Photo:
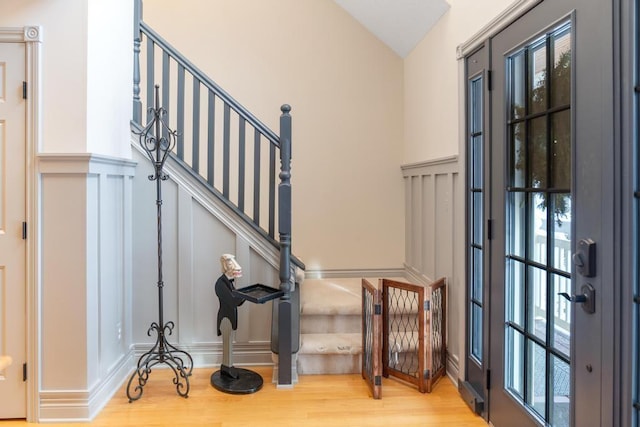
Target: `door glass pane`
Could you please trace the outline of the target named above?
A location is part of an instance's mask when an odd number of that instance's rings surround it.
[[[472,356],[476,358],[480,362],[482,358],[482,307],[476,304],[472,304],[472,325],[473,329],[471,343],[472,341]]]
[[[481,246],[483,237],[482,230],[483,232],[483,217],[482,213],[483,207],[483,196],[482,192],[476,191],[472,192],[473,204],[473,210],[472,214],[473,219],[472,223],[473,231],[472,242],[477,245]]]
[[[525,285],[525,270],[524,263],[516,260],[509,260],[507,268],[507,282],[509,286],[507,290],[506,305],[506,316],[508,321],[522,328],[525,328],[524,315],[524,305],[525,299],[524,295]]]
[[[512,89],[511,90],[512,95],[511,114],[511,119],[517,119],[525,116],[525,78],[524,80],[525,55],[524,50],[510,57],[510,64],[511,68],[510,72]]]
[[[542,264],[547,263],[547,231],[549,227],[547,220],[546,194],[542,193],[530,193],[529,204],[531,214],[528,225],[529,235],[528,234],[530,248],[528,257],[533,261]]]
[[[558,189],[571,190],[571,121],[570,110],[564,110],[551,115],[552,161],[551,168],[553,170],[551,187]]]
[[[542,269],[530,266],[528,269],[529,288],[529,294],[527,300],[529,318],[527,324],[527,329],[529,333],[539,338],[542,342],[546,341],[547,319],[547,287],[546,272]]]
[[[546,353],[544,348],[531,340],[527,340],[528,360],[527,374],[528,378],[528,386],[526,402],[541,416],[544,417],[546,405],[546,376],[547,372],[546,361]]]
[[[482,135],[477,135],[472,137],[473,155],[474,160],[473,177],[473,188],[477,189],[482,188],[482,161],[483,139]]]
[[[515,329],[511,327],[507,327],[506,334],[506,346],[510,349],[511,353],[505,359],[505,388],[523,400],[524,396],[524,336]]]
[[[529,90],[528,97],[529,113],[537,113],[547,109],[547,82],[547,48],[546,39],[544,38],[527,47],[529,65],[527,71],[527,78]]]
[[[511,157],[510,178],[511,186],[522,188],[526,187],[525,179],[526,177],[526,167],[528,159],[524,144],[525,134],[525,122],[511,124],[511,133],[510,138],[511,144],[510,151]]]
[[[553,284],[552,289],[553,306],[554,312],[551,318],[553,322],[551,330],[551,338],[554,349],[567,357],[570,357],[570,339],[571,313],[571,303],[558,294],[563,293],[571,294],[571,282],[569,278],[555,274],[552,277]]]
[[[571,200],[572,146],[571,123],[571,32],[568,22],[536,39],[507,58],[510,120],[508,124],[508,169],[509,185],[506,189],[506,250],[507,264],[505,291],[505,387],[529,410],[539,415],[543,424],[568,426],[570,363],[571,307],[557,292],[571,292],[572,205]],[[526,82],[524,91],[519,93],[519,82]],[[526,93],[525,101],[519,98]]]
[[[482,250],[477,248],[473,248],[473,266],[472,291],[472,299],[480,303],[482,300],[482,280],[483,276],[482,255]]]
[[[549,229],[554,231],[551,234],[552,256],[553,254],[552,264],[556,269],[561,270],[567,273],[571,273],[572,263],[571,254],[572,241],[571,201],[571,193],[559,193],[552,196],[553,211],[551,223]]]
[[[552,107],[570,104],[571,98],[571,37],[569,27],[564,30],[552,35],[553,57],[553,69],[551,77],[552,97]]]
[[[550,383],[552,386],[552,399],[550,407],[551,414],[550,419],[551,425],[555,427],[570,427],[570,366],[564,360],[552,355],[551,358],[551,371],[552,377]]]
[[[529,187],[542,188],[547,188],[547,148],[548,144],[547,137],[547,117],[539,117],[529,121],[529,133],[527,142],[528,148],[528,153],[530,158],[529,173]]]
[[[526,202],[527,194],[523,192],[517,192],[513,191],[508,194],[509,206],[508,205],[509,217],[509,239],[507,243],[508,250],[512,255],[524,258],[525,256],[526,228],[526,210],[527,204]]]

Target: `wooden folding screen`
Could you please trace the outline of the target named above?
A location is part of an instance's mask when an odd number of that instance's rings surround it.
[[[446,372],[446,298],[445,279],[441,278],[426,287],[382,278],[376,288],[364,278],[362,282],[363,310],[363,351],[362,374],[370,385],[374,398],[381,398],[380,372],[385,377],[392,376],[417,386],[420,392],[430,392],[435,384]],[[379,310],[382,299],[382,326],[378,323],[380,319]],[[382,357],[382,373],[378,368]],[[383,344],[380,348],[380,337]]]
[[[362,375],[369,386],[374,399],[381,399],[381,375],[382,367],[381,363],[382,349],[382,321],[381,317],[382,311],[380,286],[376,287],[365,279],[362,279],[362,347],[363,351],[362,356]]]

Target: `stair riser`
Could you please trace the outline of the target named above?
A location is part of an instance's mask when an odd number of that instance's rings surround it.
[[[361,371],[361,355],[341,355],[333,354],[319,355],[315,354],[305,355],[299,354],[298,359],[297,368],[300,375],[335,374],[359,374]]]
[[[315,315],[309,316],[303,315],[301,318],[301,333],[305,334],[312,333],[361,333],[362,327],[362,319],[360,315]]]

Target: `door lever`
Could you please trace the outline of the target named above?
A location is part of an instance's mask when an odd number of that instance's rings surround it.
[[[587,283],[581,287],[581,294],[578,294],[571,296],[565,292],[559,293],[557,294],[560,296],[571,302],[578,303],[582,304],[582,307],[585,312],[591,314],[595,313],[595,290],[592,285]]]

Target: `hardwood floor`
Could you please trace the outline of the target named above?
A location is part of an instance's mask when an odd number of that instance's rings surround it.
[[[154,370],[140,400],[128,404],[124,385],[92,423],[54,424],[48,425],[73,427],[82,425],[103,426],[294,426],[453,426],[458,427],[487,426],[483,419],[473,414],[460,397],[453,383],[446,377],[438,383],[431,394],[421,394],[415,388],[391,379],[383,379],[382,400],[372,400],[368,387],[360,375],[301,375],[298,383],[290,390],[278,390],[271,382],[272,368],[268,366],[250,368],[262,376],[265,381],[263,388],[256,393],[247,395],[233,395],[219,392],[210,385],[210,379],[213,369],[195,369],[191,381],[191,390],[188,399],[179,397],[176,393],[168,370]],[[29,426],[25,421],[0,421],[0,427]]]

